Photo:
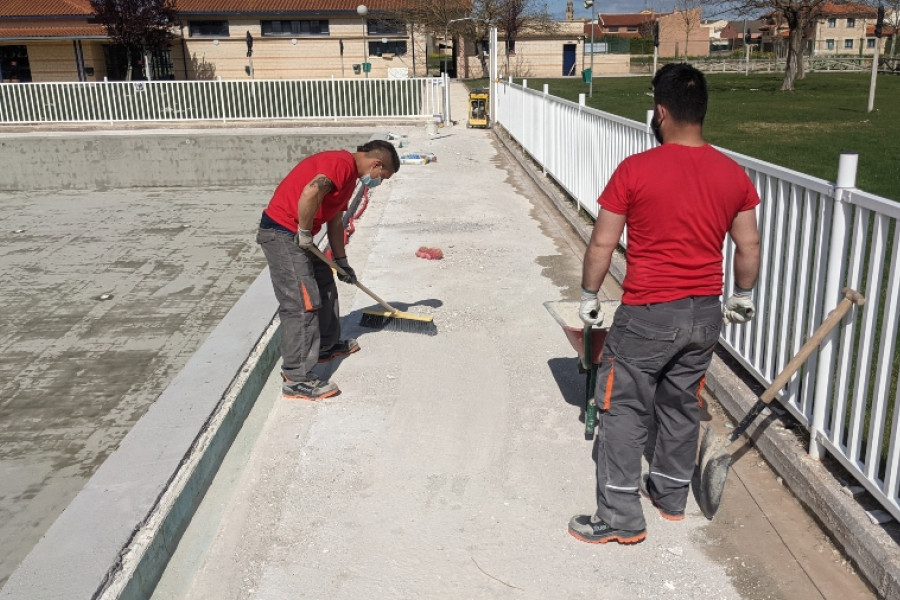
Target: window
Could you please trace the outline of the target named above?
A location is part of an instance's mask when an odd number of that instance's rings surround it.
[[[836,18],[831,18],[827,19],[827,28],[835,28],[836,26]]]
[[[229,37],[229,25],[227,20],[219,20],[217,21],[193,21],[189,23],[189,33],[190,37]]]
[[[104,53],[107,65],[107,76],[110,81],[126,81],[128,67],[126,47],[119,45],[104,45]],[[151,76],[153,80],[174,80],[174,69],[169,50],[153,51],[151,57]],[[144,53],[132,51],[131,56],[132,80],[146,80],[144,65]]]
[[[329,20],[271,20],[269,21],[261,21],[262,36],[308,36],[329,35]]]
[[[867,49],[871,49],[874,50],[876,46],[876,39],[874,38],[870,38],[866,40],[866,45]]]
[[[618,33],[619,31],[619,27],[617,26],[612,26],[608,28],[608,31],[611,33]]]
[[[407,41],[390,41],[386,42],[378,41],[370,41],[368,44],[368,53],[372,56],[381,56],[384,54],[392,54],[398,56],[404,56],[407,52]]]
[[[856,19],[854,18],[848,18],[846,22],[847,29],[848,28],[855,28],[855,23]]]
[[[844,49],[853,49],[854,45],[854,40],[852,39],[845,39],[844,42]]]
[[[835,40],[833,39],[827,39],[826,42],[826,49],[830,51],[834,51],[835,47]]]
[[[628,32],[637,32],[638,30],[638,29],[635,25],[634,27],[630,26],[626,28]]]
[[[366,21],[366,29],[367,35],[406,35],[406,26],[402,21],[388,20],[378,20],[375,19]]]
[[[32,80],[26,45],[14,45],[12,46],[0,46],[0,81],[5,82],[31,82]]]
[[[516,53],[515,44],[516,46],[516,41],[514,40],[507,40],[506,43],[506,50],[508,55],[515,55]]]

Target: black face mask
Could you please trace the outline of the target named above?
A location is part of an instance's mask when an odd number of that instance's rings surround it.
[[[651,120],[650,126],[655,138],[659,144],[664,144],[660,129],[660,123],[655,112]]]

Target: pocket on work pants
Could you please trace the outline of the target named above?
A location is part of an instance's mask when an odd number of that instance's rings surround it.
[[[658,324],[631,317],[624,324],[619,331],[614,347],[609,349],[618,357],[645,371],[655,371],[662,368],[676,352],[675,342],[678,334],[678,328],[672,326]]]

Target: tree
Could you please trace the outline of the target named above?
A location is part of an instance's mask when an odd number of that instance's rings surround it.
[[[554,31],[555,25],[545,5],[537,3],[541,0],[427,0],[407,0],[402,9],[385,14],[386,18],[404,21],[414,29],[420,28],[435,37],[443,37],[446,31],[451,40],[460,35],[479,44],[487,41],[490,27],[496,27],[505,37],[508,51],[520,33],[526,30]],[[489,76],[487,58],[483,51],[478,56],[484,77]]]
[[[104,25],[110,38],[125,48],[127,65],[126,79],[130,81],[132,77],[132,52],[137,51],[143,55],[146,80],[151,80],[151,53],[168,47],[170,41],[173,37],[172,28],[177,25],[177,12],[175,0],[90,0],[90,4],[98,23]]]
[[[780,28],[785,25],[788,29],[788,43],[785,73],[781,88],[784,92],[793,90],[795,81],[805,78],[803,59],[806,41],[813,30],[827,0],[721,0],[717,3],[725,10],[730,10],[738,14],[749,15],[766,14],[772,28],[772,35],[776,37],[780,35]]]
[[[550,15],[546,5],[536,0],[476,0],[474,6],[476,13],[480,12],[486,17],[485,21],[494,23],[498,29],[504,36],[506,43],[506,73],[511,75],[510,64],[510,55],[514,54],[515,42],[522,33],[526,31],[540,32],[545,34],[555,32],[558,28],[555,22]],[[482,68],[487,76],[487,69],[486,60],[482,57]]]
[[[685,45],[682,53],[684,58],[687,59],[690,39],[692,32],[700,27],[701,13],[701,7],[705,0],[675,0],[674,14],[678,17],[679,22],[684,24]]]

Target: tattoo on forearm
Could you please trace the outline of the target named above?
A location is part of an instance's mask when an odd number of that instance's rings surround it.
[[[334,187],[334,184],[326,177],[320,175],[313,180],[310,185],[314,186],[320,191],[327,193],[331,191]]]

